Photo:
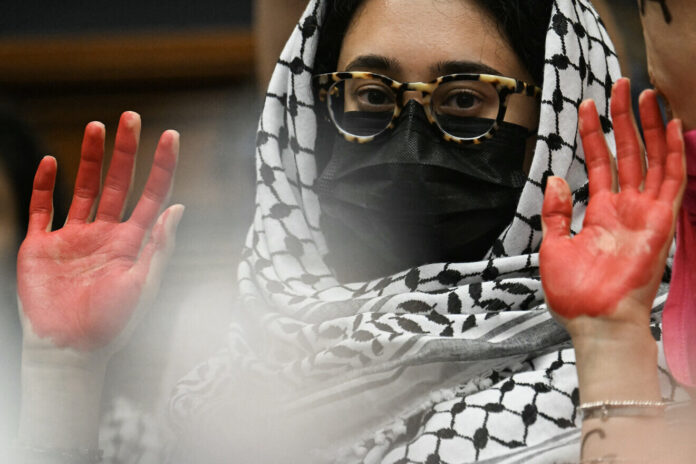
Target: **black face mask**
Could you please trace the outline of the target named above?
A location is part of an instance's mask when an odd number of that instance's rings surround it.
[[[321,224],[330,252],[327,259],[341,281],[365,280],[387,275],[412,267],[435,262],[468,262],[480,260],[513,218],[521,191],[526,179],[523,168],[528,132],[526,128],[510,123],[501,124],[493,138],[478,145],[461,145],[445,141],[438,130],[429,123],[421,105],[412,100],[405,107],[393,133],[383,140],[362,144],[348,142],[337,136],[329,162],[315,183],[322,212]],[[483,128],[490,127],[490,120],[479,120]]]

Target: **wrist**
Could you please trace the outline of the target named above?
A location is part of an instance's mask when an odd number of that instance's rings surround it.
[[[29,352],[22,362],[22,392],[20,422],[18,434],[18,441],[25,444],[68,449],[93,449],[97,447],[99,418],[101,397],[107,363],[93,357],[88,358],[73,350],[44,350],[43,353]]]
[[[614,401],[632,400],[637,401],[659,401],[661,397],[657,368],[657,345],[648,328],[623,327],[624,330],[608,331],[592,334],[586,332],[572,336],[575,351],[581,402]]]

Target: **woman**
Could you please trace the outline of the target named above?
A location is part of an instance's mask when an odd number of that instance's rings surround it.
[[[319,462],[546,462],[579,456],[578,392],[568,335],[545,310],[535,251],[540,244],[542,185],[553,174],[563,175],[574,193],[573,229],[579,230],[588,190],[582,151],[577,138],[577,106],[583,98],[594,98],[603,116],[603,130],[610,132],[607,99],[619,66],[593,9],[582,0],[551,3],[450,1],[393,2],[366,0],[349,12],[334,11],[331,2],[311,2],[286,47],[271,81],[257,138],[257,209],[240,269],[241,310],[227,348],[180,383],[172,399],[173,420],[183,429],[172,462],[275,462],[279,460]],[[74,405],[94,411],[106,358],[117,348],[130,324],[129,316],[145,306],[182,209],[166,210],[139,258],[138,247],[168,189],[176,151],[176,135],[165,132],[146,191],[132,218],[118,225],[124,181],[129,175],[139,122],[133,114],[125,114],[116,140],[123,164],[112,165],[92,229],[127,239],[127,252],[113,276],[99,275],[84,300],[111,302],[107,312],[76,300],[58,302],[67,319],[40,320],[50,294],[34,292],[31,251],[42,248],[53,162],[47,159],[38,172],[34,223],[20,258],[20,297],[25,309],[29,344],[25,344],[25,396],[20,437],[28,454],[41,444],[62,449],[95,448],[95,414],[74,418],[50,401],[47,385],[62,383],[69,374]],[[89,194],[75,198],[73,219],[63,232],[83,230],[99,186],[87,170],[99,157],[103,126],[88,125],[79,182]],[[325,59],[325,71],[354,71],[316,79],[327,110],[314,103],[313,73]],[[439,87],[400,82],[425,82],[460,71],[484,76],[442,79]],[[506,101],[508,111],[470,113],[471,108],[489,108],[485,101]],[[74,428],[68,435],[55,432],[64,421]],[[128,301],[116,306],[115,294],[126,295]],[[541,41],[546,43],[545,57],[538,53]],[[541,105],[536,98],[542,80]],[[364,235],[363,225],[377,233]],[[367,84],[366,92],[350,92]]]

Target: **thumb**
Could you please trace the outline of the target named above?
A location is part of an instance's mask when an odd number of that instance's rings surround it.
[[[556,176],[548,177],[542,210],[542,228],[545,240],[570,236],[570,226],[572,214],[571,192],[568,185],[564,179]]]
[[[159,217],[152,230],[151,236],[144,247],[132,271],[142,278],[149,280],[154,277],[156,281],[161,275],[173,251],[175,242],[176,232],[185,208],[183,205],[177,204],[166,209]]]
[[[164,270],[173,251],[176,231],[184,210],[184,205],[173,205],[163,212],[158,219],[149,238],[135,264],[130,270],[132,278],[137,282],[144,284],[138,305],[135,310],[127,325],[111,345],[112,355],[126,344],[152,303],[159,289]]]

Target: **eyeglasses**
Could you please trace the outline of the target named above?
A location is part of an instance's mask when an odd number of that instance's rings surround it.
[[[422,92],[422,102],[428,121],[439,128],[446,140],[459,143],[476,144],[491,138],[504,119],[509,95],[520,94],[540,99],[541,88],[512,78],[486,74],[454,74],[442,76],[430,82],[400,82],[376,73],[356,71],[328,73],[314,76],[320,101],[327,101],[329,117],[338,130],[348,141],[366,143],[392,130],[404,106],[403,96],[406,91]]]

